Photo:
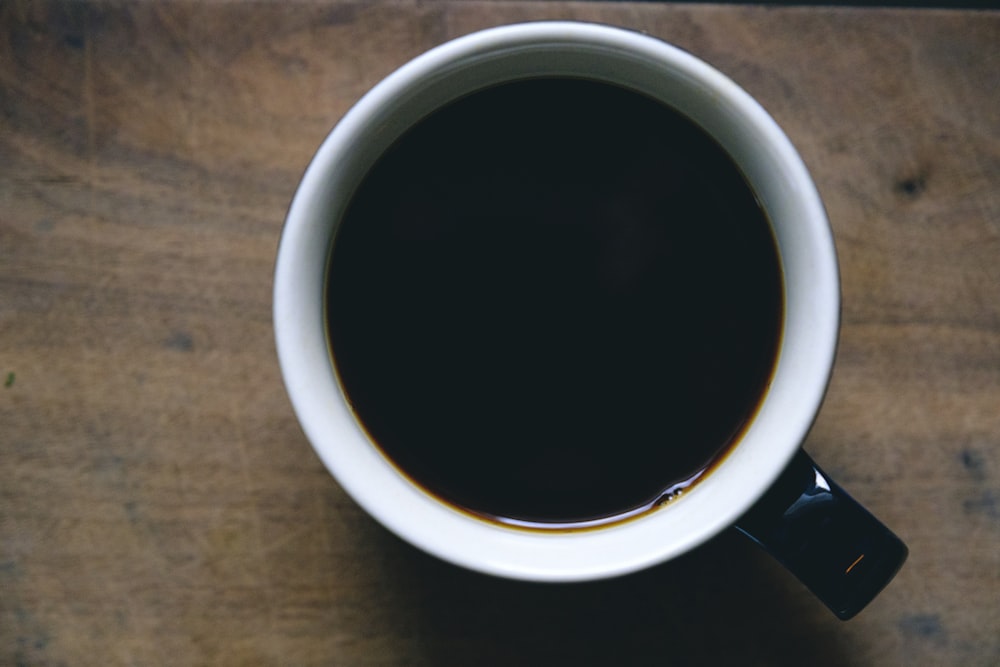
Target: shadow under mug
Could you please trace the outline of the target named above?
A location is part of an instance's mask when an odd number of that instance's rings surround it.
[[[360,506],[389,529],[416,546],[449,562],[488,574],[533,581],[568,582],[621,575],[672,559],[733,526],[767,549],[843,620],[854,616],[891,580],[908,554],[904,544],[820,470],[800,448],[819,410],[833,365],[839,325],[839,278],[832,234],[815,186],[790,141],[763,108],[735,83],[698,58],[654,38],[614,27],[570,22],[540,22],[494,28],[456,39],[415,58],[380,82],[345,115],[322,144],[305,173],[287,215],[275,264],[274,321],[277,348],[285,385],[302,428],[327,468]],[[378,158],[416,121],[462,95],[507,81],[544,76],[572,76],[613,83],[656,98],[697,122],[726,150],[747,178],[772,225],[784,277],[785,319],[772,380],[753,419],[723,460],[690,492],[634,519],[583,530],[530,531],[477,519],[428,494],[398,471],[370,440],[349,406],[331,359],[324,319],[326,269],[337,227],[358,185]]]

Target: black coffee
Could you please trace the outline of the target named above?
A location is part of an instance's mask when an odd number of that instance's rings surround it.
[[[780,262],[767,220],[738,168],[712,138],[679,113],[640,94],[607,84],[577,79],[538,79],[500,85],[469,95],[424,119],[395,143],[366,176],[338,230],[329,270],[327,322],[337,371],[357,417],[390,460],[426,490],[466,510],[501,521],[542,526],[617,518],[657,505],[701,476],[725,451],[755,411],[775,363],[783,311]]]

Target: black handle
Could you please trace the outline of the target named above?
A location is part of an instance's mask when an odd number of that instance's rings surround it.
[[[800,450],[775,484],[736,524],[736,528],[764,548],[796,576],[842,620],[847,620],[863,609],[892,579],[907,557],[908,549],[901,540],[840,488],[818,467],[806,453]]]

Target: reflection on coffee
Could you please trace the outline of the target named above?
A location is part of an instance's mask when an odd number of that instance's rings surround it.
[[[779,343],[783,308],[780,264],[768,221],[738,168],[718,144],[690,120],[657,101],[616,86],[582,79],[534,79],[495,86],[467,96],[425,118],[398,140],[366,175],[338,229],[329,265],[327,323],[337,373],[357,418],[390,461],[429,492],[465,510],[498,521],[542,527],[616,519],[653,507],[698,479],[728,450],[756,409],[770,379]]]

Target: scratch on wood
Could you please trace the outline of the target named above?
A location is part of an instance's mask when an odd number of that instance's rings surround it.
[[[967,448],[961,451],[960,456],[960,460],[965,470],[975,479],[981,481],[986,479],[987,475],[987,467],[985,458],[978,450]]]
[[[967,499],[963,502],[962,507],[966,514],[983,515],[993,519],[1000,519],[1000,502],[994,492],[990,490],[985,490],[979,496]]]
[[[944,643],[947,639],[947,633],[940,615],[936,613],[916,613],[902,616],[898,622],[898,628],[904,636],[928,641],[934,643]]]

